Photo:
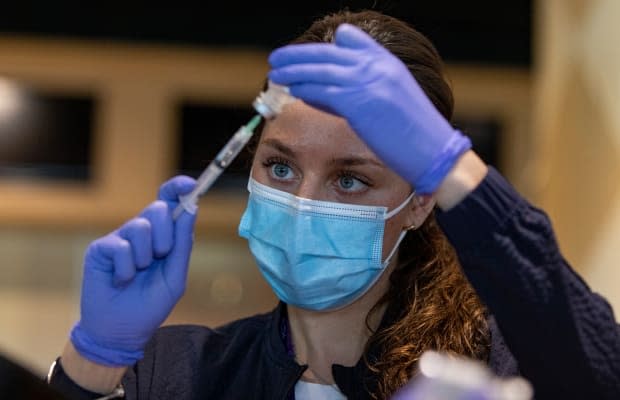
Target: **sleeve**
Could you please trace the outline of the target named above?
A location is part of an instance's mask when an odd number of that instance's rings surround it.
[[[604,298],[590,290],[586,284],[572,269],[561,255],[549,220],[545,213],[529,204],[495,169],[491,168],[481,184],[457,206],[447,212],[438,212],[439,223],[457,252],[465,274],[480,297],[495,317],[508,346],[518,362],[522,374],[534,385],[536,399],[616,399],[620,398],[620,328],[616,322],[611,308]]]

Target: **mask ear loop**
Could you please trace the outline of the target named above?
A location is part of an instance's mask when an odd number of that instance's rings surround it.
[[[401,211],[404,207],[408,205],[409,202],[413,199],[417,192],[413,191],[412,192],[399,206],[385,214],[384,218],[385,220],[389,219]]]
[[[389,265],[392,258],[398,249],[400,244],[406,235],[410,228],[415,229],[415,225],[411,225],[410,227],[407,227],[402,230],[394,246],[390,252],[387,258],[382,262],[382,267],[385,268]],[[391,211],[385,215],[385,220],[386,220],[397,214],[399,212],[406,206],[407,206],[414,197],[416,193],[415,189],[399,206]]]
[[[390,264],[392,258],[396,252],[399,247],[400,244],[406,235],[408,231],[409,230],[403,230],[400,234],[394,246],[386,259],[382,262],[382,267],[385,268]]]

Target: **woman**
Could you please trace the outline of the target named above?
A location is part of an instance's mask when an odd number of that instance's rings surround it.
[[[450,126],[452,95],[441,74],[441,60],[428,40],[400,21],[374,12],[343,13],[317,20],[294,44],[272,52],[270,80],[289,86],[292,94],[302,100],[288,105],[276,119],[266,123],[256,150],[249,186],[250,197],[238,231],[246,239],[261,271],[282,302],[273,312],[237,321],[215,330],[195,326],[165,327],[155,332],[184,291],[194,217],[185,213],[175,224],[169,215],[179,196],[192,189],[192,179],[177,177],[162,186],[159,200],[115,232],[92,243],[86,255],[80,319],[51,377],[52,385],[87,399],[110,391],[122,380],[126,398],[174,399],[293,398],[387,398],[412,377],[422,351],[435,348],[483,360],[499,375],[521,374],[533,383],[537,398],[616,398],[620,387],[620,334],[609,305],[589,289],[562,259],[546,216],[523,200],[495,170],[488,168],[471,150],[469,140]],[[463,269],[434,220],[435,205],[439,223],[457,251]]]

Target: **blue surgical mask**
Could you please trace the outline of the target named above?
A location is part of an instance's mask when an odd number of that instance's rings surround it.
[[[381,261],[385,221],[399,212],[413,198],[414,192],[397,208],[389,212],[386,207],[358,205],[314,200],[303,198],[263,185],[250,178],[248,189],[250,193],[247,207],[239,224],[239,234],[248,240],[250,249],[255,258],[261,272],[279,299],[286,303],[305,309],[320,311],[337,309],[349,305],[369,290],[385,270],[407,231],[403,230],[386,260]]]

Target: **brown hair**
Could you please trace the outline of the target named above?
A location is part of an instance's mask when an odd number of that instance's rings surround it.
[[[376,388],[370,389],[374,398],[388,398],[415,374],[418,360],[423,352],[430,349],[450,352],[480,359],[486,359],[489,351],[489,338],[485,309],[460,269],[455,252],[431,215],[421,227],[406,236],[399,248],[399,265],[390,277],[390,288],[368,315],[388,304],[387,312],[393,319],[391,323],[374,332],[367,346],[367,351],[371,344],[381,349],[376,359],[365,359],[376,380]],[[443,75],[442,61],[433,45],[426,37],[402,21],[374,11],[351,12],[343,11],[322,18],[314,22],[309,29],[291,43],[332,42],[336,28],[342,23],[348,23],[358,26],[395,55],[404,63],[435,106],[446,119],[451,120],[453,109],[453,98],[451,90]]]

